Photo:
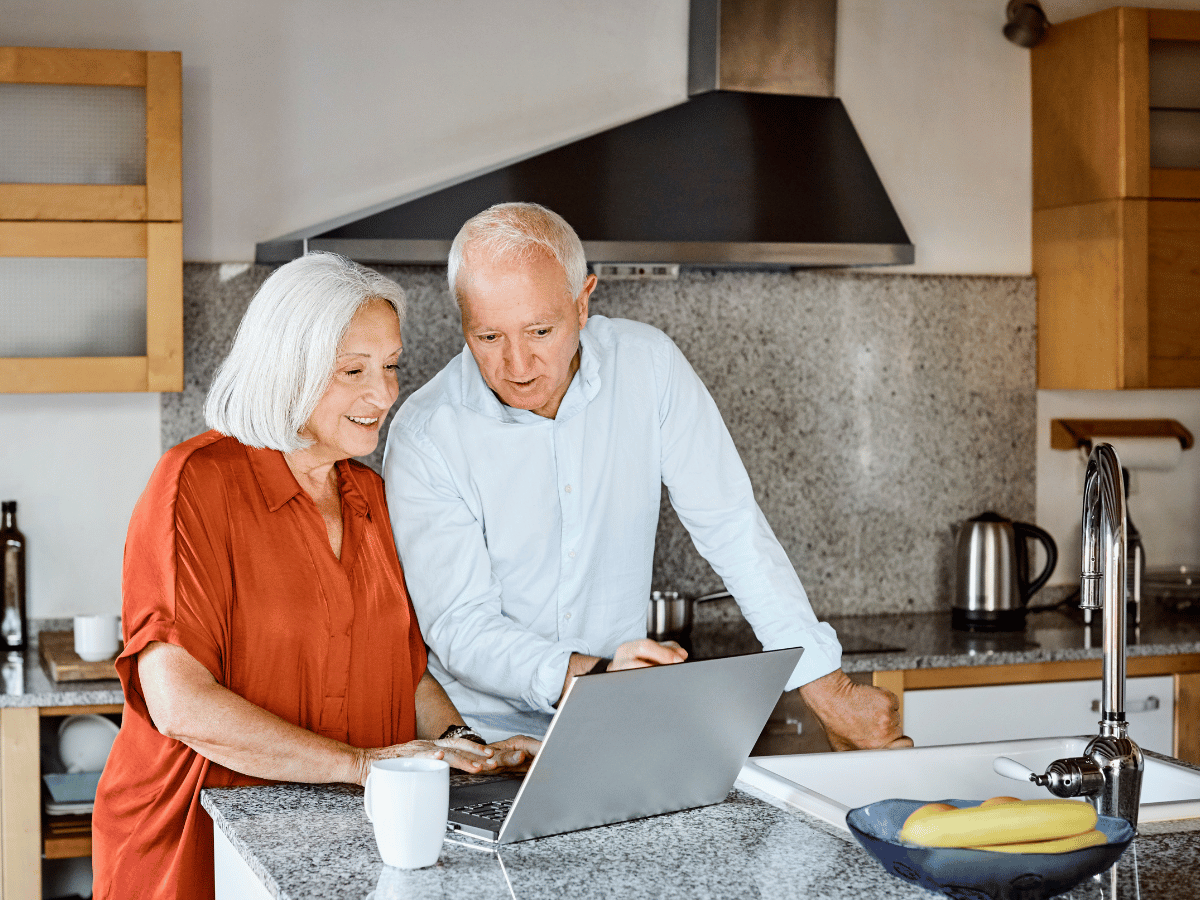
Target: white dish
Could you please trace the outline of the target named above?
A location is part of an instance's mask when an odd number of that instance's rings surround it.
[[[92,813],[94,808],[94,802],[83,803],[57,804],[48,801],[44,806],[46,814],[51,816],[66,815],[79,815]]]
[[[100,715],[76,715],[65,718],[59,728],[58,746],[60,759],[68,773],[98,771],[103,769],[113,742],[119,731],[118,726],[110,720]]]

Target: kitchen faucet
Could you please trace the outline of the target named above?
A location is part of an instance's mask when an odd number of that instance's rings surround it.
[[[1091,450],[1085,475],[1082,523],[1082,564],[1080,607],[1085,610],[1102,609],[1103,682],[1099,734],[1088,743],[1083,756],[1055,760],[1041,776],[1006,756],[995,759],[994,768],[999,774],[1047,787],[1052,794],[1064,798],[1084,796],[1095,806],[1098,814],[1125,819],[1136,830],[1144,763],[1141,749],[1129,737],[1124,707],[1126,670],[1126,600],[1125,596],[1126,518],[1122,473],[1118,456],[1110,444],[1098,443]]]

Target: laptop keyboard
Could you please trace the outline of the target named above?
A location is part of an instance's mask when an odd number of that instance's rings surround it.
[[[456,812],[473,815],[500,824],[505,820],[512,806],[513,800],[510,798],[454,807]]]

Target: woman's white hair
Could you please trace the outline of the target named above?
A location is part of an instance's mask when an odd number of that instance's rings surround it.
[[[448,282],[451,295],[461,309],[462,291],[470,278],[470,268],[473,260],[525,260],[540,253],[548,253],[562,266],[571,296],[576,298],[583,289],[587,276],[586,256],[579,238],[574,230],[560,215],[538,204],[525,202],[512,202],[495,205],[474,216],[463,225],[453,242],[448,257]]]
[[[215,374],[204,406],[207,425],[250,446],[293,452],[312,443],[299,436],[332,379],[338,348],[358,310],[371,299],[382,299],[391,305],[402,328],[405,316],[404,292],[396,282],[337,254],[315,251],[282,266],[269,276],[253,298],[237,330],[231,350]]]

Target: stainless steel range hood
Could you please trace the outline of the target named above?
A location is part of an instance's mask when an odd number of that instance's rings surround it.
[[[669,264],[722,267],[787,267],[900,264],[914,261],[912,245],[839,99],[832,97],[835,0],[691,0],[689,101],[637,120],[344,221],[319,225],[257,245],[257,262],[276,265],[315,249],[333,250],[365,263],[444,264],[451,240],[466,219],[494,203],[515,200],[540,202],[563,215],[578,230],[590,263]]]

